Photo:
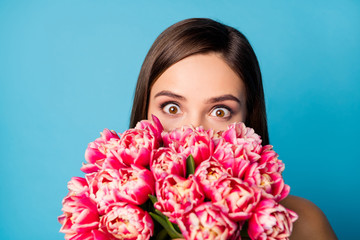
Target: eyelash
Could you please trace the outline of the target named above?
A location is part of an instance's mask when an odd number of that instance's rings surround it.
[[[164,109],[164,107],[170,104],[174,104],[175,105],[179,108],[180,108],[179,104],[177,102],[173,101],[168,101],[166,102],[165,102],[161,104],[160,105],[160,109],[164,112],[165,112]]]
[[[229,111],[230,115],[231,116],[225,117],[223,118],[229,119],[231,118],[234,112],[231,108],[225,105],[217,105],[213,107],[210,112],[212,113],[215,109],[219,108],[223,108]]]
[[[226,119],[230,119],[232,116],[234,112],[231,108],[225,105],[217,105],[213,107],[210,112],[211,114],[215,109],[219,108],[223,108],[229,111],[230,115],[231,116],[225,117],[223,118]],[[168,113],[164,111],[164,107],[165,107],[170,104],[174,104],[175,105],[179,108],[180,108],[180,106],[178,102],[172,101],[169,101],[165,102],[161,104],[160,103],[160,108],[164,113]]]

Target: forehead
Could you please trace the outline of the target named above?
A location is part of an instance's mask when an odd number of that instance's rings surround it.
[[[195,94],[200,97],[209,97],[226,94],[232,94],[239,97],[245,94],[245,90],[243,81],[240,78],[223,59],[220,54],[212,53],[207,54],[198,54],[190,56],[176,63],[167,69],[154,83],[151,90],[151,94],[157,94],[154,92],[165,90],[169,90],[182,95]]]

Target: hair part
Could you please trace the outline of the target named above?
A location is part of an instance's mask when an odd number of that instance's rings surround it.
[[[239,76],[243,80],[246,91],[246,105],[247,111],[245,123],[248,127],[254,128],[255,132],[261,136],[264,145],[269,143],[264,94],[261,74],[258,61],[254,52],[250,44],[244,35],[237,30],[231,27],[210,19],[204,18],[191,18],[176,23],[168,28],[160,34],[151,47],[145,59],[141,68],[135,92],[130,122],[130,127],[134,127],[137,122],[147,118],[149,99],[151,87],[164,71],[177,62],[189,56],[197,54],[204,54],[212,52],[220,54],[224,60]]]

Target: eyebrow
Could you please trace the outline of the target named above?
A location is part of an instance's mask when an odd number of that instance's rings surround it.
[[[226,94],[218,97],[214,97],[207,100],[206,103],[211,103],[211,104],[215,103],[229,100],[234,101],[240,104],[241,104],[241,103],[240,99],[239,99],[233,95],[229,94]]]
[[[186,100],[185,97],[182,96],[174,93],[170,91],[164,90],[159,92],[153,97],[165,96],[171,97],[179,100]]]
[[[229,94],[225,94],[220,96],[211,98],[207,100],[206,101],[207,104],[212,104],[220,102],[229,100],[234,101],[240,104],[241,106],[241,101],[236,97],[233,95]],[[166,96],[174,98],[180,100],[186,100],[186,98],[180,95],[179,95],[167,90],[162,90],[164,91],[161,91],[154,96],[155,98],[161,96]]]

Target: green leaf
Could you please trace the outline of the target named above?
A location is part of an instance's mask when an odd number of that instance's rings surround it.
[[[167,217],[160,211],[156,209],[155,208],[155,213],[161,217],[165,219],[167,219]]]
[[[177,227],[177,224],[172,224],[168,219],[167,217],[166,220],[168,224],[172,231],[177,233],[178,234],[180,235],[176,238],[185,238],[181,235],[183,234],[178,233],[180,232],[178,225]]]
[[[187,178],[190,174],[194,174],[195,170],[195,164],[193,156],[190,154],[186,160],[186,164]]]
[[[172,223],[174,224],[172,224],[174,228],[177,232],[181,232],[178,226],[179,225]]]
[[[248,234],[248,221],[246,221],[243,226],[240,232],[241,238],[241,239],[248,240],[246,239],[251,239]]]
[[[172,239],[177,238],[185,238],[182,235],[175,230],[172,224],[167,218],[165,219],[162,217],[154,213],[150,212],[151,217],[155,220],[162,225]]]
[[[167,231],[164,229],[163,229],[157,234],[156,239],[157,240],[162,240],[166,239],[166,238],[168,235]]]
[[[149,198],[154,205],[158,200],[157,200],[156,196],[149,194],[148,193]]]

